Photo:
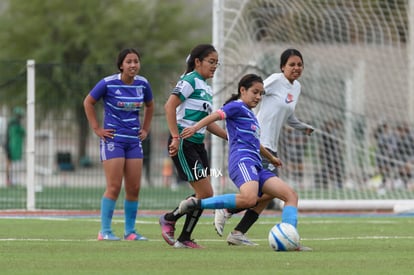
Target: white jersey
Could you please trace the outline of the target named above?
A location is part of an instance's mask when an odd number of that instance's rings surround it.
[[[257,116],[261,130],[260,141],[263,146],[277,153],[279,136],[283,125],[287,122],[288,125],[298,130],[304,131],[308,128],[314,129],[309,125],[297,119],[294,113],[296,105],[298,101],[301,90],[301,85],[296,79],[292,84],[286,78],[283,73],[274,73],[264,80],[264,85],[265,93],[258,108],[256,108]]]

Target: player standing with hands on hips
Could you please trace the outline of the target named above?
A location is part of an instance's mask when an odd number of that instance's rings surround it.
[[[200,121],[193,126],[185,128],[180,135],[185,139],[192,137],[199,129],[219,120],[225,120],[229,143],[228,172],[231,179],[239,190],[239,194],[225,194],[203,199],[191,197],[181,202],[178,209],[179,213],[185,213],[199,209],[219,209],[226,208],[233,209],[240,208],[244,209],[253,207],[262,200],[266,201],[270,198],[279,198],[285,202],[285,206],[282,212],[282,222],[288,223],[297,228],[297,214],[298,195],[288,184],[263,167],[261,155],[268,159],[274,166],[280,166],[281,162],[263,147],[260,143],[260,125],[252,109],[258,105],[264,92],[262,78],[254,74],[247,74],[239,81],[237,94],[233,94],[231,98],[227,100],[223,107]],[[297,250],[310,250],[301,245]]]
[[[135,226],[137,213],[139,205],[139,195],[143,162],[143,156],[142,141],[146,139],[149,133],[154,109],[152,90],[150,85],[146,78],[138,75],[141,67],[140,61],[141,57],[137,50],[130,48],[121,51],[118,56],[117,65],[120,73],[108,76],[98,82],[84,100],[84,109],[91,128],[100,139],[100,155],[106,178],[106,188],[101,201],[101,229],[98,235],[98,240],[118,241],[121,239],[112,232],[111,223],[117,200],[124,180],[125,190],[124,211],[125,225],[124,240],[141,241],[148,239],[135,231]],[[104,107],[104,116],[103,127],[99,124],[95,109],[95,104],[102,99]],[[143,123],[139,119],[139,113],[144,106]]]
[[[295,115],[295,108],[301,92],[301,85],[297,79],[301,76],[304,66],[302,55],[297,49],[287,49],[280,55],[280,69],[282,73],[276,73],[272,74],[264,80],[264,87],[265,93],[259,106],[257,114],[258,123],[261,127],[260,142],[274,157],[277,157],[277,151],[280,133],[285,122],[291,127],[302,132],[308,136],[314,131],[313,127],[299,120]],[[247,210],[241,220],[227,238],[228,243],[234,245],[256,245],[244,235],[257,220],[260,214],[267,206],[273,198],[269,197],[267,201],[263,200],[256,206]],[[214,222],[217,233],[222,236],[225,223],[234,213],[237,213],[245,209],[219,209],[215,211],[215,220]],[[278,176],[278,168],[266,159],[262,160],[263,167],[271,171],[274,175]]]
[[[186,71],[181,77],[168,99],[165,106],[166,117],[170,134],[168,142],[168,148],[169,154],[173,161],[181,179],[189,182],[195,192],[193,196],[199,199],[210,197],[214,194],[210,181],[210,170],[208,158],[204,143],[205,133],[206,130],[220,137],[226,139],[226,132],[218,125],[214,123],[204,127],[200,127],[191,138],[185,139],[180,138],[181,131],[185,128],[193,125],[211,113],[212,109],[212,91],[206,80],[212,78],[218,66],[218,54],[215,48],[209,44],[201,44],[193,48],[186,61],[187,65]],[[162,232],[162,236],[168,244],[177,248],[203,248],[191,239],[191,235],[203,211],[199,209],[192,210],[187,213],[179,213],[178,208],[161,216],[159,220]],[[187,214],[182,231],[176,241],[174,235],[176,221],[185,214]]]

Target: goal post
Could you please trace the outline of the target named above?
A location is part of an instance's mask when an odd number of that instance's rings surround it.
[[[279,57],[283,50],[292,47],[302,51],[305,67],[301,77],[302,93],[296,108],[296,117],[314,126],[316,130],[312,136],[306,138],[286,126],[280,138],[279,154],[284,164],[279,175],[295,188],[300,196],[300,209],[336,209],[393,210],[395,205],[400,209],[414,208],[414,63],[413,56],[414,2],[406,0],[378,0],[374,1],[358,0],[289,0],[213,0],[213,44],[217,47],[221,65],[218,69],[213,80],[213,89],[215,93],[214,109],[218,109],[229,96],[236,91],[239,79],[246,73],[257,73],[264,78],[272,73],[279,72]],[[219,168],[226,171],[226,145],[217,141],[212,143],[212,156],[214,165],[223,165]],[[212,178],[217,193],[223,193],[233,188],[229,178],[222,182]]]

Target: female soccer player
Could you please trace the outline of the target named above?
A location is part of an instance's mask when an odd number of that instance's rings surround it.
[[[179,138],[181,131],[186,127],[191,126],[211,113],[212,109],[212,91],[206,80],[212,78],[218,66],[218,56],[217,52],[213,46],[209,44],[201,44],[192,49],[191,53],[187,59],[187,67],[185,72],[176,85],[165,105],[166,117],[171,136],[168,141],[168,146],[169,154],[172,158],[179,175],[182,179],[189,182],[195,191],[195,197],[199,199],[210,197],[214,194],[210,183],[209,168],[209,163],[206,150],[204,144],[205,130],[226,139],[226,131],[214,123],[199,128],[192,137],[184,140]],[[165,241],[176,248],[203,248],[191,239],[191,235],[202,213],[202,209],[197,209],[188,213],[181,233],[177,240],[174,239],[175,223],[183,214],[179,213],[176,209],[161,216],[159,222],[161,226],[162,234]]]
[[[106,188],[101,201],[101,229],[98,235],[98,240],[117,241],[121,239],[113,234],[111,227],[112,218],[118,197],[121,190],[123,179],[125,186],[125,197],[124,204],[125,226],[124,239],[142,241],[148,239],[135,231],[135,227],[141,181],[143,158],[142,141],[147,138],[150,128],[154,108],[152,90],[148,80],[138,74],[140,70],[140,54],[134,49],[124,49],[118,54],[117,65],[120,73],[108,76],[98,82],[84,100],[84,109],[91,128],[100,139],[100,154],[106,178]],[[103,126],[99,125],[94,105],[102,99],[104,107],[104,117]],[[139,112],[144,106],[144,115],[142,125],[139,119]]]
[[[179,206],[178,212],[182,214],[199,209],[243,208],[244,209],[253,207],[262,200],[266,201],[270,198],[278,198],[284,201],[285,205],[282,212],[282,222],[292,224],[295,228],[297,224],[297,213],[298,195],[290,186],[267,169],[263,168],[261,154],[265,157],[275,166],[280,166],[281,162],[260,144],[260,127],[257,119],[252,110],[259,102],[264,92],[263,80],[258,75],[248,74],[241,79],[238,86],[238,93],[233,95],[222,108],[206,117],[193,126],[185,128],[180,135],[185,139],[192,137],[199,129],[219,120],[225,120],[229,143],[229,151],[228,168],[229,176],[239,190],[239,194],[226,194],[204,199],[200,199],[192,197],[182,201]],[[308,248],[301,247],[300,250],[308,250]]]
[[[304,66],[302,55],[297,49],[287,49],[280,55],[280,67],[281,73],[275,73],[271,75],[264,80],[264,85],[265,93],[259,106],[257,114],[257,118],[261,127],[260,143],[274,156],[277,157],[277,151],[280,133],[285,122],[291,127],[302,132],[309,136],[313,131],[313,127],[299,120],[295,115],[295,108],[301,92],[301,86],[298,80],[302,73]],[[244,235],[257,220],[260,214],[267,206],[273,198],[269,198],[269,201],[263,200],[253,208],[247,210],[241,220],[227,237],[227,242],[234,245],[255,245]],[[215,211],[215,220],[214,222],[217,233],[222,236],[225,223],[233,214],[239,212],[244,209],[219,209]],[[278,176],[278,171],[277,167],[271,164],[265,157],[262,161],[263,166]]]

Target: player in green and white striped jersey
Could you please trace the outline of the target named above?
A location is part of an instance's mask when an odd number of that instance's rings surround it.
[[[168,146],[169,154],[172,158],[180,177],[191,184],[195,192],[193,196],[199,199],[206,198],[213,196],[213,191],[210,181],[210,170],[208,158],[204,143],[205,133],[206,130],[222,138],[227,139],[226,131],[218,125],[213,123],[199,130],[192,138],[186,139],[180,139],[180,134],[183,129],[193,125],[212,112],[212,91],[206,80],[212,78],[219,64],[217,52],[213,46],[209,44],[200,44],[193,49],[187,60],[187,69],[174,88],[165,105],[166,117],[171,136],[168,141]],[[191,239],[191,235],[203,211],[199,209],[187,213],[186,219],[182,231],[176,241],[174,237],[175,227],[176,222],[183,214],[178,213],[178,208],[160,217],[160,223],[162,231],[162,235],[165,241],[176,248],[203,248]]]

